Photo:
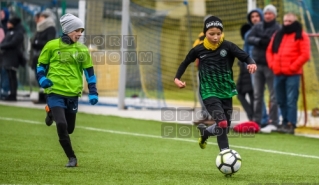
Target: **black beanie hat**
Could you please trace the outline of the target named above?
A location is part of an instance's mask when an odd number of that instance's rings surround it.
[[[204,27],[203,31],[205,35],[206,33],[206,31],[210,28],[214,27],[219,28],[222,32],[223,30],[223,25],[221,19],[217,18],[219,17],[213,16],[211,16],[205,20],[204,25]]]
[[[17,26],[21,21],[21,19],[17,17],[12,17],[11,20],[10,18],[8,22],[12,24],[13,26]]]

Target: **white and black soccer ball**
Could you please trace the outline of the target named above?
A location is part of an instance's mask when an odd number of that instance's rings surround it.
[[[216,158],[216,165],[220,172],[221,172],[226,175],[231,175],[235,173],[240,169],[242,161],[241,156],[236,151],[231,149],[227,149],[220,152]]]

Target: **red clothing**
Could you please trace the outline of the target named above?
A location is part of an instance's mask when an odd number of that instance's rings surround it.
[[[269,44],[266,52],[266,56],[269,68],[272,70],[275,75],[288,75],[288,76],[292,75],[303,74],[302,67],[310,58],[310,40],[307,34],[303,30],[302,35],[302,39],[295,40],[295,33],[288,34],[284,34],[277,53],[272,53],[272,47],[275,34],[272,38]]]

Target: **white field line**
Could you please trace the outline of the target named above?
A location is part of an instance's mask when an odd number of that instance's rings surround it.
[[[178,138],[166,138],[161,136],[144,134],[137,133],[127,132],[112,130],[102,129],[90,127],[80,126],[76,126],[76,128],[93,131],[110,133],[115,134],[127,135],[131,136],[144,137],[161,139],[165,139],[181,141],[188,142],[197,143],[197,141],[188,139]],[[243,146],[231,145],[232,148],[238,148],[248,150],[257,151],[267,153],[278,154],[292,156],[307,158],[319,159],[319,156],[317,156],[301,154],[287,152],[283,152],[274,150],[272,150],[257,148]],[[45,125],[45,123],[31,120],[26,120],[13,118],[5,117],[0,117],[0,120],[12,121],[32,124]],[[218,145],[215,143],[207,142],[209,144]]]

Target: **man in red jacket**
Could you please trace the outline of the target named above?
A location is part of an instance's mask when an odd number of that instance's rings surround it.
[[[266,54],[268,65],[275,75],[275,79],[274,82],[276,99],[281,111],[282,117],[283,118],[281,132],[293,134],[296,127],[297,119],[297,104],[299,93],[299,89],[300,77],[302,73],[302,67],[310,58],[310,41],[306,33],[302,29],[302,25],[297,20],[296,15],[289,13],[284,15],[283,26],[272,38],[270,43],[268,46]]]

